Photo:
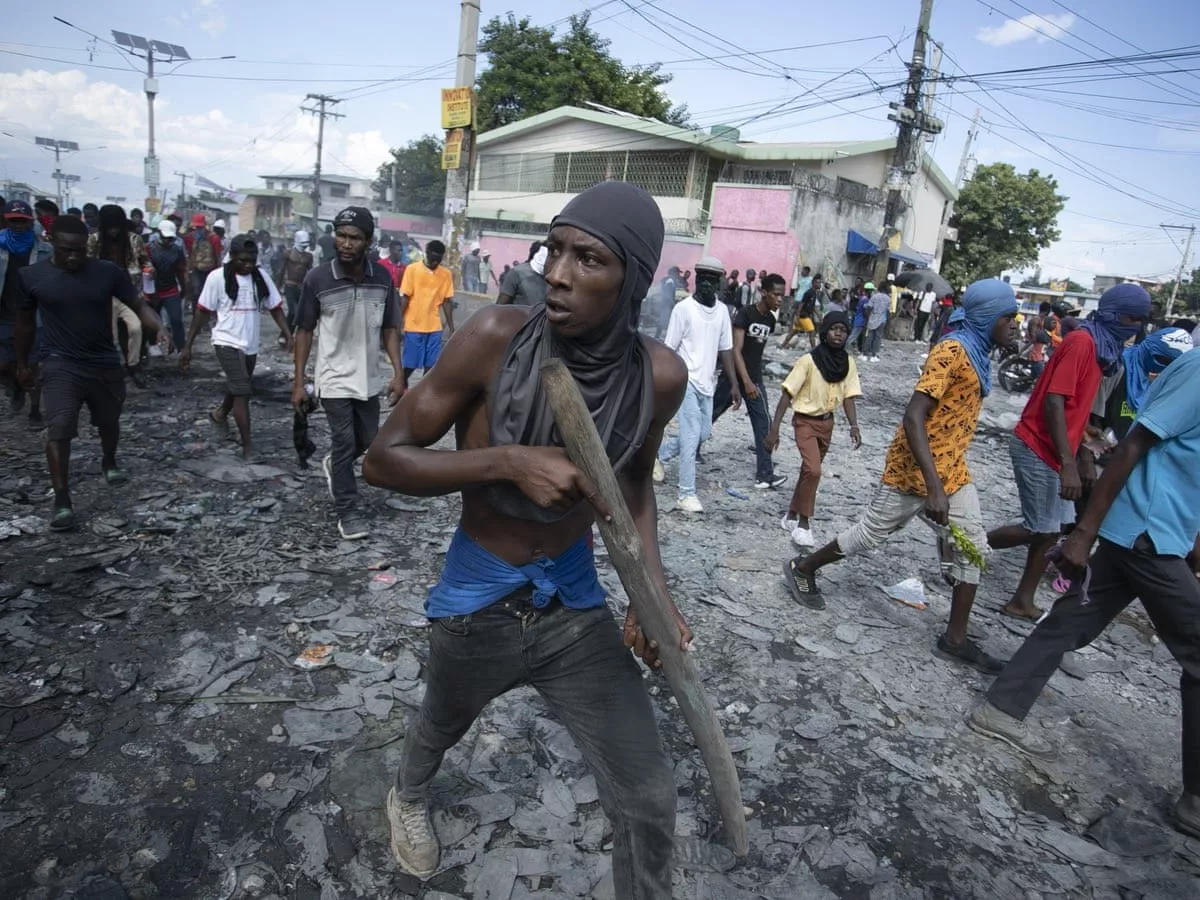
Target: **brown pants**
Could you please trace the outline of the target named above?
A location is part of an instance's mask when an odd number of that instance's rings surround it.
[[[789,516],[813,517],[815,509],[815,500],[820,479],[822,462],[830,447],[834,426],[833,416],[823,419],[806,416],[796,413],[792,419],[796,443],[802,459],[801,469],[788,511]]]

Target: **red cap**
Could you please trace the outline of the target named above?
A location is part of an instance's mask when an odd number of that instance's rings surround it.
[[[191,223],[192,227],[206,227],[207,223],[205,214],[201,212],[196,212],[191,218]]]

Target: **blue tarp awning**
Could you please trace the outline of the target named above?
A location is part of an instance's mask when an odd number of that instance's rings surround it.
[[[854,229],[849,229],[847,236],[847,254],[865,254],[874,255],[880,251],[877,243]],[[915,251],[903,244],[900,249],[889,252],[892,258],[921,267],[928,265],[928,261]]]

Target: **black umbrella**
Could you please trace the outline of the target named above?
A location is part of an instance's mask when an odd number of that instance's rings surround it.
[[[929,269],[922,268],[906,271],[896,275],[895,282],[899,287],[906,287],[915,293],[924,292],[926,284],[932,283],[934,292],[940,297],[944,297],[953,293],[953,289],[946,279]]]

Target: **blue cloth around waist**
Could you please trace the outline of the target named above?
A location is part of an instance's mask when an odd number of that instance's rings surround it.
[[[490,605],[527,585],[533,585],[533,606],[543,609],[556,595],[565,607],[582,610],[602,606],[605,601],[605,592],[598,580],[589,533],[585,535],[555,559],[544,557],[518,568],[492,554],[469,537],[460,526],[452,539],[440,580],[430,591],[425,604],[426,616],[432,619],[472,614]]]

